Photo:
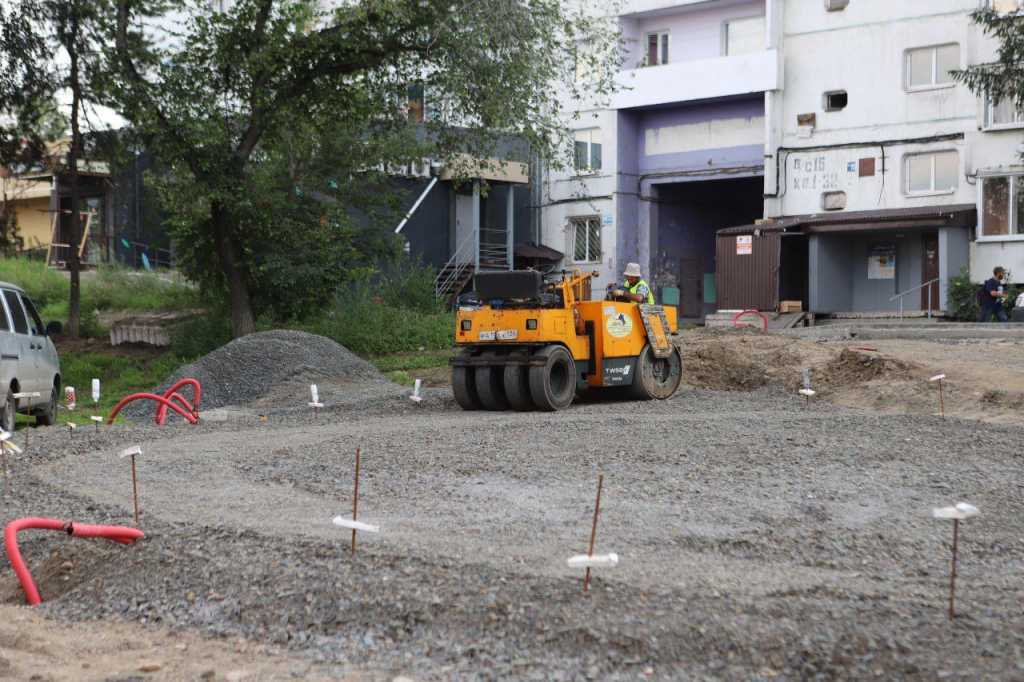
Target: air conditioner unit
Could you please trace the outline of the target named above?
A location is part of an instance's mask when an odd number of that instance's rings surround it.
[[[825,7],[827,11],[837,11],[842,10],[846,8],[850,0],[825,0]]]

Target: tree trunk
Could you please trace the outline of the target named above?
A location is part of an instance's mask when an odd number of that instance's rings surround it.
[[[70,87],[72,94],[71,119],[72,136],[68,159],[71,192],[70,203],[71,212],[69,245],[70,255],[68,262],[70,275],[68,334],[75,339],[80,335],[81,320],[80,299],[80,275],[81,265],[79,255],[80,232],[79,187],[78,160],[81,147],[81,133],[79,125],[79,111],[81,100],[81,84],[79,78],[79,60],[77,40],[79,27],[78,14],[78,1],[74,0],[69,7],[70,16],[69,29],[66,35],[65,47],[69,54],[70,64]],[[58,212],[60,203],[58,198]]]
[[[213,225],[213,233],[219,261],[229,289],[231,312],[232,334],[235,339],[255,332],[255,320],[246,272],[237,245],[230,236],[231,231],[230,218],[223,206],[215,202],[211,208],[211,217]]]

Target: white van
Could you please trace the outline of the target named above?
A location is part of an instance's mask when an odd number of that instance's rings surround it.
[[[58,397],[61,385],[59,358],[56,349],[49,336],[61,333],[61,323],[52,321],[45,329],[35,307],[21,287],[0,281],[0,375],[0,401],[4,401],[0,410],[0,427],[8,431],[13,430],[16,412],[35,416],[39,425],[51,425],[55,423]],[[40,398],[15,400],[14,393],[40,393]]]

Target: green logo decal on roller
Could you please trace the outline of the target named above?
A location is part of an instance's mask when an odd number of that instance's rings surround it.
[[[621,312],[617,312],[606,319],[606,331],[612,336],[618,338],[623,338],[629,336],[633,327],[633,323],[631,317]]]

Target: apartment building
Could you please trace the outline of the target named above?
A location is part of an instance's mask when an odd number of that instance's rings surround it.
[[[781,59],[772,37],[778,30],[773,20],[775,0],[634,0],[624,3],[616,17],[623,39],[624,58],[618,78],[621,89],[601,109],[581,101],[579,117],[572,123],[575,142],[573,168],[566,172],[547,172],[542,183],[542,236],[545,244],[566,253],[563,266],[598,271],[597,287],[617,281],[626,262],[639,262],[662,302],[678,304],[683,317],[699,318],[717,308],[715,276],[715,232],[722,227],[750,222],[763,216],[764,151],[768,137],[767,98],[781,83]]]
[[[615,280],[626,261],[639,261],[664,303],[679,303],[684,317],[699,317],[718,308],[773,308],[782,299],[797,299],[817,313],[943,310],[947,303],[949,278],[968,267],[975,282],[986,278],[996,264],[1024,274],[1024,117],[1005,102],[989,102],[954,81],[950,71],[993,60],[997,44],[969,19],[980,2],[992,2],[999,12],[1024,9],[1020,0],[636,0],[626,3],[616,17],[625,43],[619,91],[604,109],[582,104],[573,128],[576,144],[575,171],[544,176],[542,220],[545,243],[566,253],[565,266],[597,269],[602,285]]]
[[[765,282],[766,287],[799,280],[806,269],[805,305],[819,313],[945,309],[949,278],[968,266],[976,282],[987,278],[997,263],[1024,274],[1024,167],[1020,166],[1024,118],[1005,103],[988,102],[954,81],[951,71],[993,60],[996,46],[968,16],[980,0],[791,0],[779,6],[783,31],[779,43],[784,55],[784,81],[769,103],[774,114],[765,171],[765,215],[781,218],[782,242],[798,245],[782,251],[779,283]],[[1017,11],[1018,0],[995,0],[997,9]],[[771,241],[770,230],[758,236]]]

